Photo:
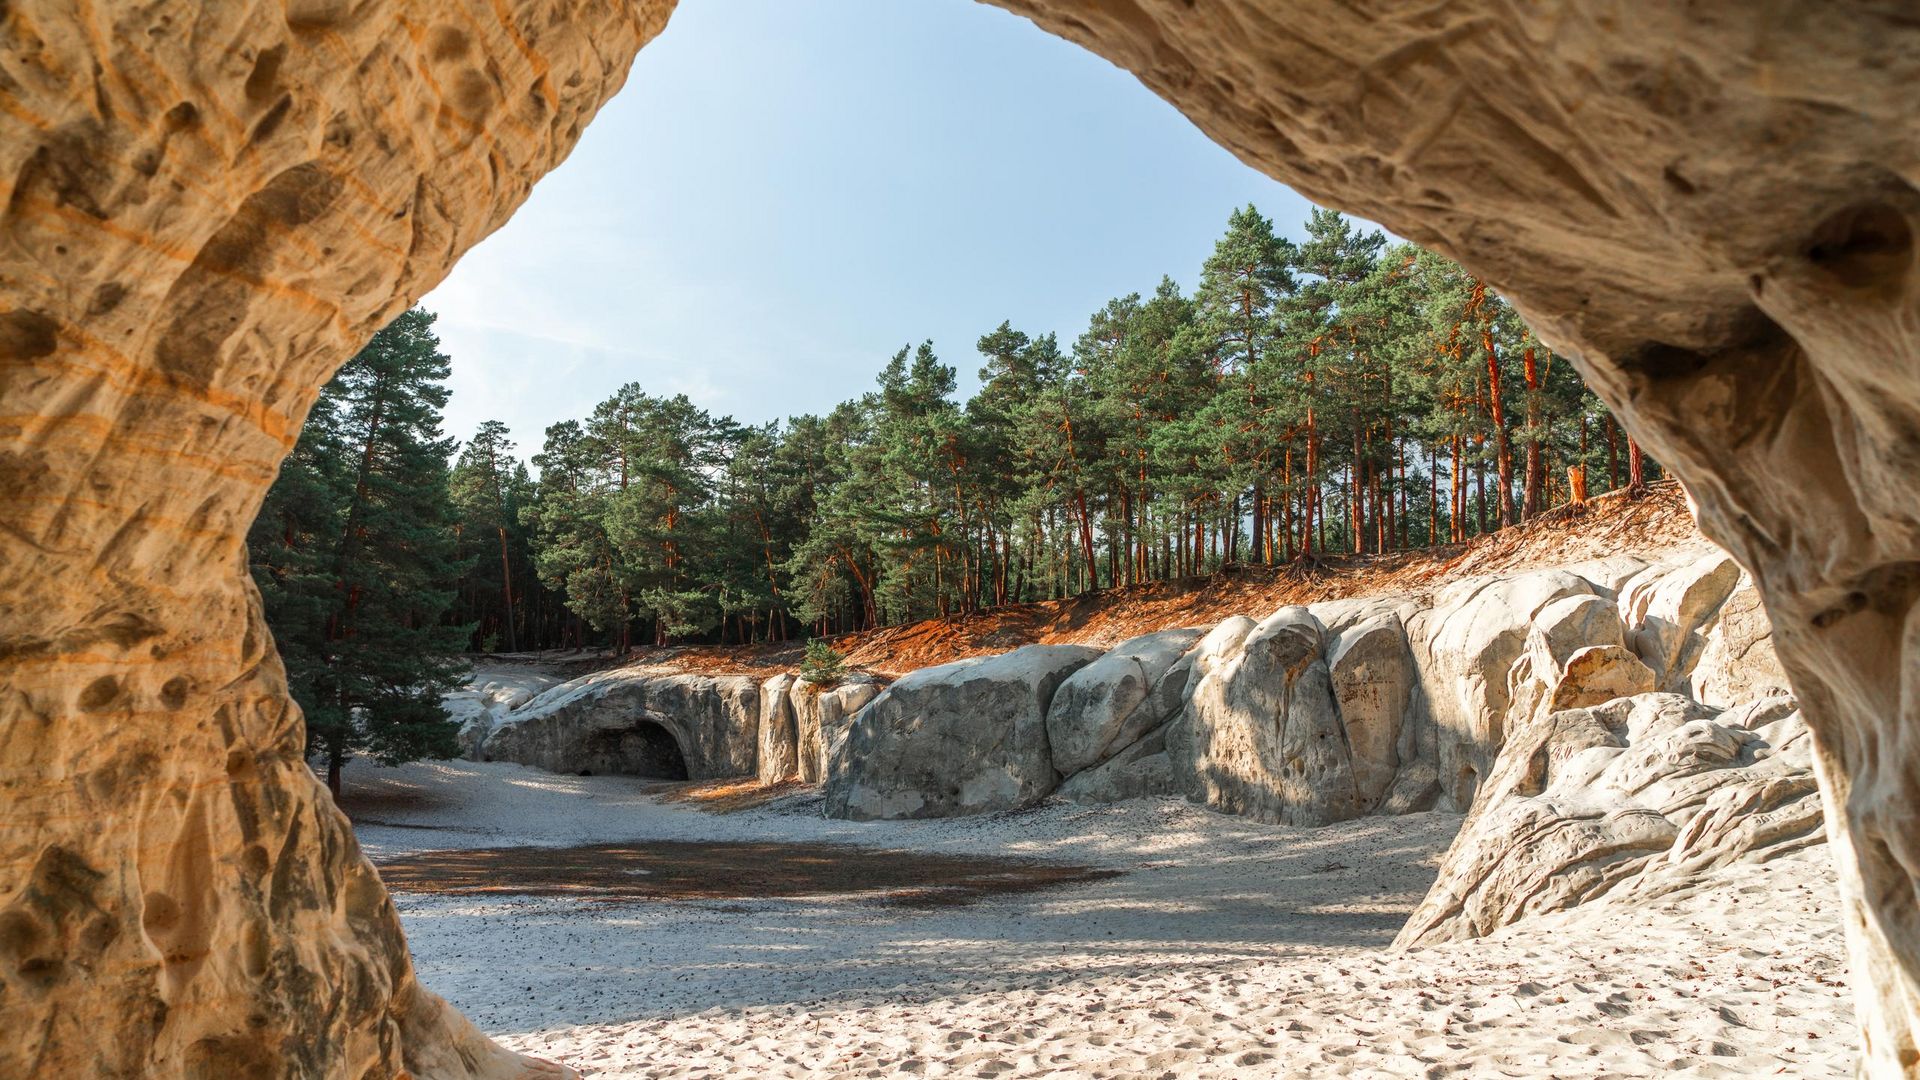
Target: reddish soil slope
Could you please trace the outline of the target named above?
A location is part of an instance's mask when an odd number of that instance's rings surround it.
[[[1461,577],[1570,563],[1621,553],[1643,553],[1703,542],[1677,482],[1653,484],[1645,498],[1633,501],[1618,494],[1601,496],[1580,507],[1562,507],[1526,524],[1456,545],[1386,555],[1328,556],[1315,563],[1272,567],[1234,567],[1210,576],[1104,590],[1067,600],[1035,603],[839,636],[833,642],[853,666],[888,679],[921,667],[1035,643],[1113,644],[1138,634],[1176,626],[1207,626],[1238,613],[1260,617],[1280,607],[1346,597],[1425,591]],[[744,647],[678,647],[640,651],[628,663],[685,671],[770,674],[798,666],[800,650],[796,644]]]

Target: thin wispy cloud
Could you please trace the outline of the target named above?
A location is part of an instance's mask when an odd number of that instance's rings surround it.
[[[979,363],[974,342],[1002,321],[1071,340],[1109,297],[1151,289],[1165,273],[1190,286],[1232,208],[1253,201],[1287,229],[1306,219],[1305,200],[1242,165],[1125,72],[1010,15],[969,0],[811,0],[708,0],[681,8],[665,35],[640,55],[625,91],[602,112],[567,163],[540,184],[521,213],[477,248],[428,299],[455,367],[447,429],[464,437],[485,419],[505,420],[525,454],[537,451],[547,424],[584,415],[626,381],[658,393],[685,393],[704,407],[751,424],[826,409],[868,390],[893,351],[929,338],[969,389]]]

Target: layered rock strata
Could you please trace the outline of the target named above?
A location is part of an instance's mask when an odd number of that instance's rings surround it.
[[[1705,872],[1736,861],[1772,859],[1825,840],[1812,762],[1811,740],[1793,697],[1772,694],[1726,712],[1676,694],[1647,692],[1554,711],[1524,724],[1509,737],[1485,789],[1443,862],[1440,877],[1396,939],[1402,947],[1483,935],[1526,916],[1571,907],[1604,896],[1646,899],[1692,885]]]

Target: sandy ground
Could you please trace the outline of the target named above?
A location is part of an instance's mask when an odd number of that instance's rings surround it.
[[[1093,808],[1051,804],[1028,812],[943,822],[858,824],[823,820],[808,796],[725,816],[654,800],[659,788],[626,778],[554,776],[514,765],[350,766],[348,803],[369,853],[390,860],[439,850],[674,841],[858,846],[945,856],[1026,858],[1122,871],[1111,878],[930,907],[887,902],[882,891],[843,891],[784,898],[725,895],[638,901],[467,893],[396,893],[422,979],[506,1043],[603,1077],[843,1077],[1746,1076],[1849,1076],[1853,1041],[1837,910],[1826,853],[1731,871],[1694,893],[1635,908],[1602,904],[1528,921],[1487,939],[1394,955],[1384,948],[1427,885],[1459,819],[1437,813],[1306,830],[1266,827],[1164,799]]]

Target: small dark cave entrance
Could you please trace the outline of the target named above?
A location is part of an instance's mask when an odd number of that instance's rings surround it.
[[[583,749],[583,764],[579,775],[617,775],[666,780],[686,780],[690,778],[684,753],[675,737],[667,728],[653,721],[639,720],[630,728],[596,732],[589,736]]]

